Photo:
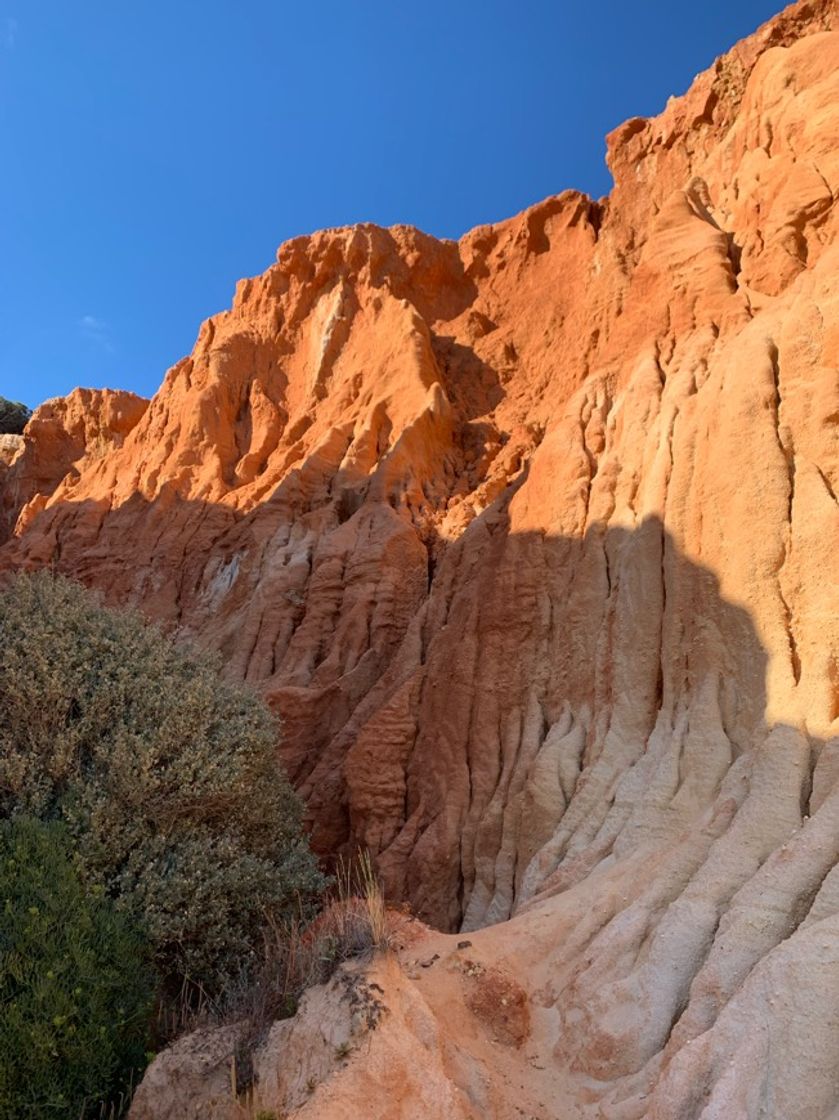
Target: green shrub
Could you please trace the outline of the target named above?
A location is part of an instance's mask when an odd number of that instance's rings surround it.
[[[60,825],[21,819],[0,822],[0,1120],[39,1120],[100,1115],[100,1106],[113,1100],[142,1068],[152,1000],[145,946],[126,920],[107,899],[87,891],[67,856],[67,831]]]
[[[19,402],[14,402],[0,396],[0,434],[21,434],[31,415],[31,410],[25,405]]]
[[[16,575],[0,594],[0,816],[22,813],[67,822],[85,879],[102,885],[121,907],[140,919],[153,945],[157,967],[171,984],[187,978],[213,995],[254,957],[266,916],[281,920],[311,911],[324,883],[301,831],[301,806],[276,762],[277,725],[267,708],[252,692],[221,679],[215,659],[175,644],[134,614],[106,610],[81,586],[46,573]]]

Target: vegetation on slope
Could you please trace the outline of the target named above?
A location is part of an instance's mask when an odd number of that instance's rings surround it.
[[[45,1117],[99,1116],[102,1102],[116,1103],[143,1067],[153,1000],[153,989],[144,942],[126,915],[120,914],[102,890],[88,891],[69,857],[64,827],[21,818],[0,823],[0,1098],[0,1120],[41,1120]]]
[[[198,994],[215,1003],[241,987],[260,965],[265,928],[290,929],[314,914],[325,882],[302,832],[301,805],[276,761],[277,726],[269,710],[252,692],[222,680],[216,659],[174,643],[134,613],[109,610],[77,583],[43,572],[13,576],[0,590],[0,815],[5,873],[0,906],[6,905],[5,924],[0,927],[6,1063],[0,1070],[0,1101],[23,1101],[20,1077],[37,1115],[79,1115],[53,1104],[114,1092],[129,1061],[121,1050],[124,1024],[135,1021],[144,997],[137,968],[156,985],[159,1021],[166,1021],[168,1009]],[[111,1041],[96,1055],[87,1051],[103,1029]],[[69,1030],[80,1057],[76,1068],[65,1052]],[[20,852],[28,845],[27,876],[21,877]],[[67,1066],[66,1076],[49,1071],[55,1062]],[[148,943],[145,958],[131,938]],[[56,935],[64,911],[69,921]]]
[[[31,415],[31,411],[26,405],[0,397],[0,434],[21,434]]]
[[[81,586],[47,573],[17,575],[0,594],[0,802],[2,817],[22,813],[65,822],[86,881],[99,885],[142,924],[150,939],[158,968],[167,981],[196,980],[207,990],[220,990],[229,974],[240,969],[258,941],[265,915],[297,914],[315,901],[324,883],[301,830],[301,805],[278,766],[275,754],[277,729],[269,710],[252,692],[222,680],[214,659],[175,644],[132,613],[107,610]]]

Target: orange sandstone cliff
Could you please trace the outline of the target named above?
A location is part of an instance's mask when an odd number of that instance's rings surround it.
[[[280,754],[307,802],[314,843],[323,854],[361,845],[374,855],[388,893],[434,927],[442,963],[411,976],[391,961],[380,978],[393,1012],[368,1051],[328,1078],[312,1099],[275,1072],[278,1106],[303,1117],[554,1117],[813,1120],[839,1116],[839,210],[839,2],[801,0],[711,66],[655,120],[628,120],[607,141],[615,189],[599,202],[569,190],[508,221],[441,242],[408,227],[335,229],[287,242],[264,275],[239,283],[232,308],[203,324],[193,354],[172,368],[149,406],[125,393],[76,394],[38,409],[18,447],[0,456],[0,566],[54,566],[223,653],[228,672],[257,686],[285,721]],[[464,989],[482,968],[518,984],[528,1017],[514,1043],[488,1036]],[[305,1026],[318,994],[283,1031],[282,1048],[312,1060]],[[474,972],[445,931],[473,931]],[[371,1069],[398,1079],[390,1093],[371,1089]]]

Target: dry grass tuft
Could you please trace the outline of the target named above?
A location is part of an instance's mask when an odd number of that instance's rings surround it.
[[[331,899],[322,912],[303,933],[297,951],[298,978],[301,990],[327,981],[340,965],[348,961],[390,951],[392,944],[390,922],[382,891],[370,855],[364,851],[354,863],[339,861]]]
[[[222,1007],[203,999],[197,1015],[188,1009],[195,1007],[194,992],[183,1000],[184,1016],[181,1031],[211,1024],[236,1023],[243,1027],[234,1060],[235,1097],[248,1099],[253,1087],[252,1055],[275,1021],[293,1016],[306,989],[327,982],[346,961],[363,960],[391,951],[393,938],[390,918],[371,857],[364,851],[353,861],[340,860],[324,910],[308,925],[296,920],[280,923],[266,916],[261,959],[229,992]]]

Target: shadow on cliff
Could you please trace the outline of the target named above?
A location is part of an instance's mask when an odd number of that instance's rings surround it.
[[[428,600],[416,624],[418,656],[393,665],[344,740],[351,839],[379,854],[391,895],[409,901],[430,923],[450,929],[504,919],[515,906],[528,865],[545,849],[544,879],[551,875],[568,850],[588,845],[599,858],[608,858],[614,839],[604,818],[621,798],[634,795],[621,781],[646,755],[662,754],[661,765],[650,763],[649,779],[687,824],[712,803],[731,764],[766,739],[767,655],[749,611],[722,596],[717,574],[684,554],[658,518],[650,517],[633,529],[592,525],[582,537],[510,532],[509,503],[498,503],[444,551]],[[410,741],[393,750],[393,705],[407,687],[417,698],[397,713],[410,723]],[[327,774],[317,766],[306,791],[315,798]],[[568,836],[549,849],[571,806]],[[596,788],[600,801],[585,808]],[[629,820],[632,805],[620,809]]]
[[[37,516],[25,532],[0,549],[0,569],[48,567],[101,589],[110,605],[135,605],[165,627],[221,650],[229,671],[261,689],[284,720],[282,757],[308,804],[314,846],[324,857],[362,845],[377,856],[391,898],[409,902],[423,918],[444,929],[504,918],[516,902],[526,867],[550,841],[572,804],[585,805],[585,785],[606,770],[605,799],[613,805],[623,776],[666,735],[680,738],[670,799],[683,803],[693,756],[706,771],[712,732],[725,738],[732,761],[765,738],[767,656],[748,611],[722,597],[718,575],[683,554],[657,517],[631,529],[593,525],[580,537],[511,531],[510,508],[526,472],[454,542],[438,541],[439,558],[429,587],[425,545],[393,551],[396,537],[366,538],[336,567],[334,537],[363,517],[412,532],[392,509],[367,501],[346,521],[333,503],[305,514],[312,543],[303,557],[294,537],[297,514],[269,500],[249,513],[168,495],[150,503],[137,496],[114,510],[96,502],[62,503]],[[712,800],[727,769],[720,763],[693,797],[699,807]],[[597,840],[597,812],[579,826]]]

